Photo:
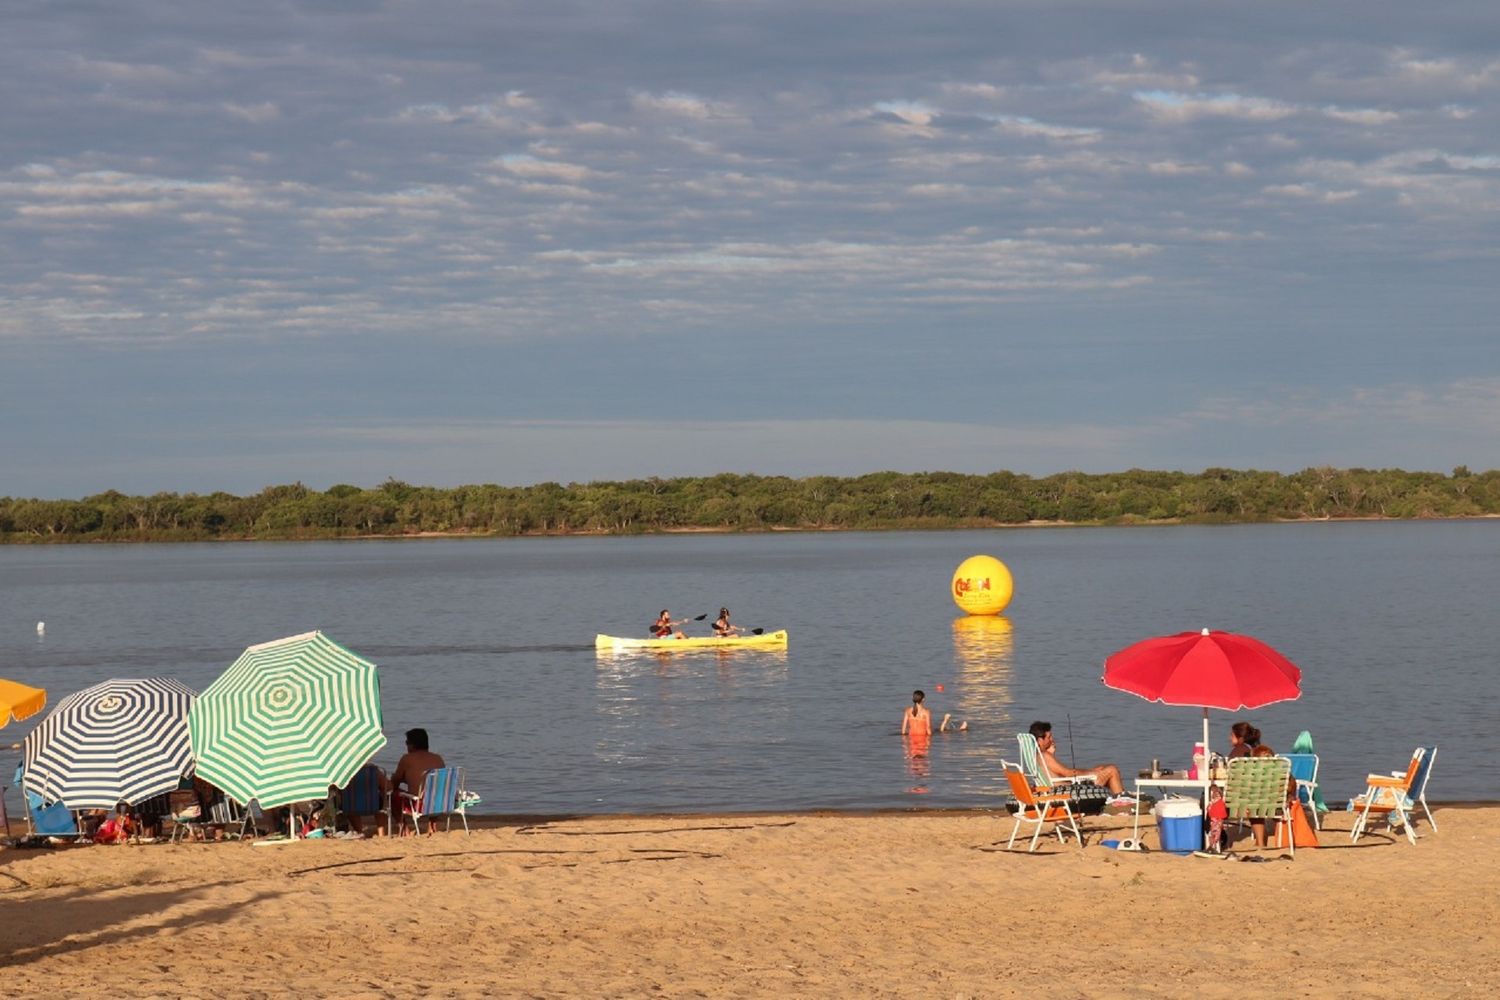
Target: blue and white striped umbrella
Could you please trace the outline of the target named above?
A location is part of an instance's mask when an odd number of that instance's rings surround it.
[[[26,738],[24,744],[24,787],[50,802],[63,801],[70,809],[113,808],[120,800],[134,805],[160,793],[176,789],[182,777],[191,771],[192,761],[187,720],[195,693],[173,678],[113,679],[92,686],[63,699]]]

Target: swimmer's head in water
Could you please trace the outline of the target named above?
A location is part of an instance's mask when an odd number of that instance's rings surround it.
[[[925,693],[921,690],[914,690],[912,697],[913,704],[921,704],[925,698]]]

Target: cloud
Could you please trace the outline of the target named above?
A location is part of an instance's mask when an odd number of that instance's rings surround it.
[[[267,101],[252,105],[246,105],[229,102],[223,105],[224,110],[232,116],[254,124],[262,124],[277,119],[280,115],[280,110],[274,103]]]
[[[576,164],[543,160],[529,155],[507,155],[495,163],[498,167],[519,177],[544,180],[558,180],[576,184],[592,177],[595,173],[590,168]]]
[[[1429,87],[1439,87],[1456,93],[1475,93],[1493,89],[1500,84],[1500,60],[1478,61],[1472,58],[1455,56],[1437,57],[1424,57],[1406,52],[1399,52],[1392,55],[1393,69],[1399,81]]]
[[[1344,109],[1333,107],[1323,108],[1323,113],[1334,120],[1363,125],[1387,125],[1399,121],[1400,115],[1395,112],[1372,109]]]
[[[1212,373],[1231,391],[1316,382],[1338,395],[1354,362],[1434,393],[1457,377],[1493,375],[1494,214],[1500,207],[1500,150],[1492,140],[1500,62],[1478,42],[1499,15],[1387,6],[1378,18],[1272,0],[1223,22],[1180,0],[1124,15],[1101,0],[1070,8],[1035,6],[996,35],[993,10],[964,0],[864,9],[774,3],[625,5],[579,0],[496,18],[481,5],[449,1],[350,8],[332,19],[316,5],[287,4],[266,18],[145,1],[129,18],[59,9],[52,18],[14,18],[0,36],[0,127],[10,157],[0,168],[0,396],[30,424],[87,430],[80,417],[27,392],[47,351],[75,353],[79,379],[106,388],[58,394],[79,410],[97,397],[122,411],[149,397],[194,422],[209,404],[189,398],[203,366],[231,356],[255,366],[321,351],[330,372],[358,365],[370,396],[403,415],[462,414],[455,386],[484,351],[491,382],[523,370],[504,393],[515,414],[549,417],[597,406],[602,416],[711,412],[847,420],[928,420],[950,394],[994,391],[1079,427],[1149,424],[1164,370]],[[682,386],[722,374],[689,344],[778,360],[771,388],[743,397],[733,382],[678,402],[619,378],[637,356],[685,352]],[[130,351],[193,357],[170,388],[140,392],[150,368],[118,374]],[[409,359],[426,354],[454,359],[418,381]],[[1299,444],[1267,423],[1258,432],[1291,455]],[[294,399],[268,387],[263,406],[286,409]],[[948,351],[929,373],[912,363]]]
[[[1282,101],[1236,94],[1188,94],[1169,91],[1137,91],[1133,97],[1155,118],[1164,122],[1183,124],[1206,118],[1221,118],[1268,122],[1288,118],[1298,113],[1296,106]]]
[[[637,92],[631,95],[631,105],[637,112],[662,115],[705,122],[715,120],[733,119],[738,117],[732,106],[725,102],[709,100],[689,93],[670,91],[662,93]]]
[[[1372,428],[1415,428],[1470,437],[1500,432],[1500,377],[1460,378],[1441,385],[1393,384],[1349,387],[1334,395],[1320,390],[1278,391],[1259,398],[1243,395],[1210,395],[1179,418],[1186,423],[1199,421],[1267,427],[1288,427],[1315,434],[1333,430],[1341,433]]]

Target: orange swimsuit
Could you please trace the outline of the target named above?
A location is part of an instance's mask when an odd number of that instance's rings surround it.
[[[915,736],[931,736],[931,713],[924,710],[919,712],[908,709],[909,724],[908,729],[908,735]]]

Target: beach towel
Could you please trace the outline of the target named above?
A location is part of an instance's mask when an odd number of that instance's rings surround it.
[[[1316,753],[1310,731],[1303,730],[1296,738],[1290,752],[1295,753]],[[1312,793],[1312,802],[1318,813],[1327,813],[1329,809],[1325,803],[1320,789],[1314,789]]]

